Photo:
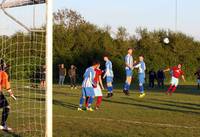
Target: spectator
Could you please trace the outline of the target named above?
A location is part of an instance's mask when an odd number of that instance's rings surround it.
[[[69,78],[70,76],[71,89],[74,89],[72,88],[77,89],[76,84],[76,72],[77,68],[73,65],[71,65],[71,67],[68,72]]]
[[[40,76],[41,80],[40,78],[40,87],[42,88],[46,88],[46,67],[44,64],[41,69]]]
[[[149,72],[149,86],[150,88],[154,88],[154,82],[156,78],[156,73],[152,68]]]
[[[164,83],[165,75],[163,71],[164,70],[159,69],[161,70],[158,70],[157,75],[157,80],[159,89],[160,87],[164,88]]]
[[[66,67],[65,69],[64,64],[60,64],[62,65],[59,65],[59,85],[64,85],[64,82],[66,74]]]

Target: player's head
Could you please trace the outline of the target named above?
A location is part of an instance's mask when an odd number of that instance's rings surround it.
[[[93,61],[93,66],[92,64],[93,68],[97,68],[100,67],[100,62],[98,60],[94,60],[96,61]]]
[[[143,61],[144,60],[144,56],[142,55],[139,56],[139,61]]]
[[[178,67],[180,70],[183,64],[178,64]]]
[[[128,48],[128,54],[132,55],[133,51],[133,49],[132,48]]]
[[[104,55],[103,59],[104,57],[104,61],[108,61],[109,59],[108,55]]]
[[[64,68],[64,64],[61,64],[61,68]]]

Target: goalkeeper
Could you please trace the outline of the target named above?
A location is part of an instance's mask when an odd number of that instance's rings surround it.
[[[2,130],[8,131],[13,130],[6,125],[6,121],[7,121],[10,109],[9,103],[8,102],[5,96],[4,95],[2,89],[3,91],[3,88],[7,90],[7,91],[10,95],[12,98],[16,100],[16,98],[14,96],[10,87],[10,84],[8,80],[8,75],[5,71],[5,69],[1,64],[0,69],[0,108],[2,108],[3,109],[2,114],[2,119],[0,127],[1,131]]]

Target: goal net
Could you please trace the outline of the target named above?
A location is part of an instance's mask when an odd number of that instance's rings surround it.
[[[11,89],[18,100],[14,101],[4,89],[3,92],[7,99],[11,108],[9,116],[8,115],[7,126],[12,127],[12,131],[8,133],[0,131],[0,136],[3,136],[9,134],[13,136],[28,137],[45,137],[45,119],[46,115],[45,104],[46,84],[45,80],[46,76],[46,62],[45,58],[46,56],[45,52],[46,48],[46,34],[45,30],[46,24],[46,10],[45,0],[0,0],[1,5],[0,16],[1,16],[0,23],[1,21],[0,32],[0,61],[1,66],[5,66],[4,69],[9,75],[9,80],[11,84]],[[0,113],[1,115],[2,109]]]

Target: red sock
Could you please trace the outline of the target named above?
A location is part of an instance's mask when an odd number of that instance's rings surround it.
[[[99,96],[97,99],[96,105],[98,108],[101,104],[102,100],[102,96]]]
[[[171,93],[174,93],[176,89],[176,87],[175,85],[172,89]]]
[[[169,92],[173,89],[173,85],[169,85],[171,86],[169,87],[167,92]]]
[[[90,97],[86,97],[85,106],[88,107],[88,102]]]

